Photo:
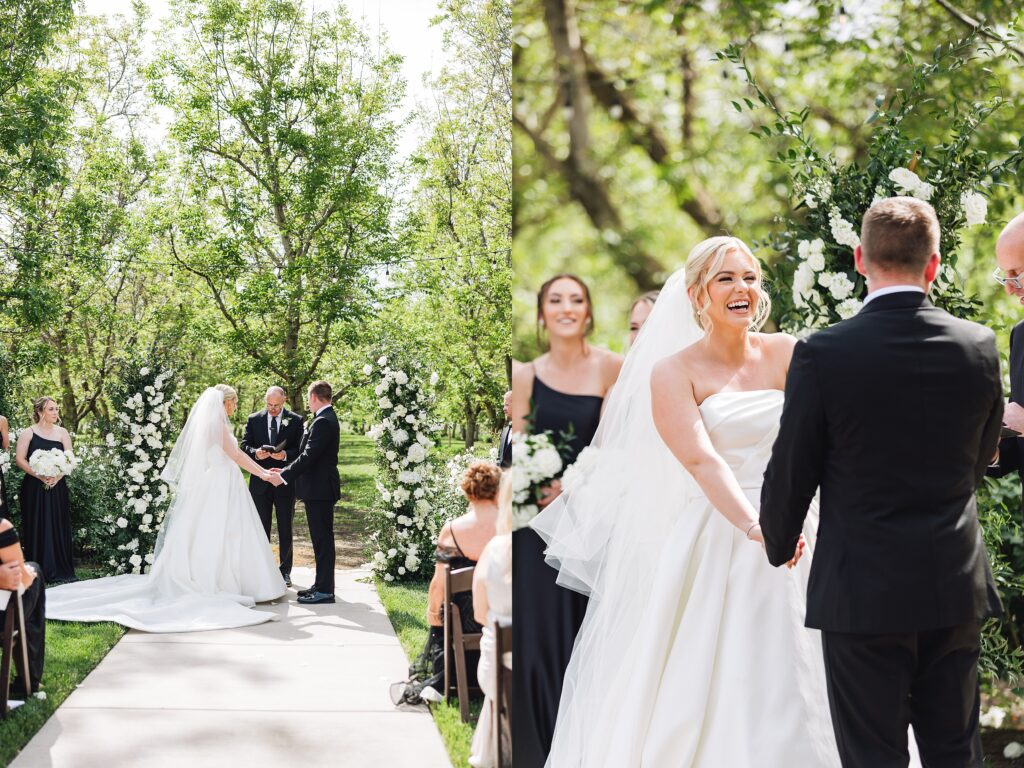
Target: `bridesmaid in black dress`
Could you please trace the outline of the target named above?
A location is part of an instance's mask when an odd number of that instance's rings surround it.
[[[4,474],[2,469],[0,469],[0,519],[11,519],[10,510],[8,504],[8,500]],[[9,423],[6,417],[0,414],[0,450],[7,452],[10,446],[9,427]]]
[[[38,563],[48,585],[75,579],[72,555],[72,530],[68,487],[65,477],[42,477],[35,474],[30,467],[29,460],[34,451],[51,449],[72,450],[69,432],[59,425],[59,414],[57,404],[52,398],[42,397],[33,402],[33,426],[19,435],[16,452],[18,465],[25,473],[20,493],[22,543],[27,559]]]
[[[579,277],[560,274],[546,282],[538,293],[538,325],[548,333],[549,350],[527,365],[517,366],[513,374],[512,426],[515,431],[536,433],[551,431],[557,441],[562,433],[571,434],[565,461],[567,467],[592,440],[599,421],[603,400],[616,379],[623,361],[620,356],[589,344],[585,339],[594,328],[589,290]],[[564,674],[588,603],[584,596],[556,585],[557,572],[543,561],[544,541],[529,527],[513,532],[513,613],[515,617],[513,651],[513,757],[516,768],[542,768],[550,749]],[[561,490],[556,480],[540,506],[546,506]]]

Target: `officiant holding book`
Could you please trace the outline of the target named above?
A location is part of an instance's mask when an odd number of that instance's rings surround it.
[[[271,386],[265,396],[266,408],[248,417],[244,435],[240,447],[261,466],[268,469],[284,467],[298,456],[303,432],[303,420],[299,415],[285,408],[286,393],[281,387]],[[256,476],[251,476],[249,489],[269,540],[271,532],[273,512],[276,508],[280,556],[280,570],[287,585],[291,586],[290,574],[293,557],[292,525],[296,498],[294,485],[275,486]]]

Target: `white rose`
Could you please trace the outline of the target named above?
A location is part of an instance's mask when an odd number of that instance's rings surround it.
[[[897,190],[905,194],[913,194],[918,188],[921,182],[920,178],[914,172],[907,168],[902,167],[891,170],[888,176],[889,180],[893,182]]]
[[[1012,760],[1016,759],[1024,755],[1024,745],[1016,741],[1012,741],[1006,745],[1003,751],[1003,754],[1005,758]]]
[[[148,367],[144,367],[139,370],[139,375],[142,376],[146,376],[150,373],[150,369]]]
[[[403,429],[397,429],[390,433],[395,445],[400,446],[404,445],[409,439],[408,433]]]
[[[363,367],[363,373],[368,376],[372,374],[373,367],[372,369],[372,365],[368,364]]]
[[[387,358],[386,356],[382,356],[377,360],[377,364],[380,366],[385,366],[387,363]]]
[[[141,566],[142,562],[142,557],[138,554],[134,554],[129,558],[129,562],[132,566],[137,568]]]
[[[116,524],[118,527],[123,529],[127,527],[128,523],[127,519],[123,517],[120,517],[116,520]]]
[[[860,300],[853,298],[848,298],[837,305],[836,310],[842,319],[849,319],[859,312],[863,305]]]
[[[427,455],[426,451],[422,445],[418,443],[413,443],[409,449],[408,456],[409,461],[413,463],[420,463],[424,461]]]
[[[440,377],[436,372],[433,372],[430,377],[430,385],[435,386],[439,383]]]
[[[383,579],[387,582],[393,582],[394,578],[392,574],[388,573],[385,573]]]
[[[978,193],[968,190],[962,193],[960,200],[964,214],[966,226],[973,226],[985,223],[987,216],[987,201],[985,197]]]
[[[378,402],[379,407],[384,410],[390,410],[393,406],[390,400],[386,397],[382,397]]]
[[[552,477],[558,473],[562,468],[562,461],[557,449],[553,448],[543,448],[535,453],[533,457],[533,463],[539,473],[546,477]]]
[[[408,383],[409,379],[407,374],[403,371],[399,370],[394,375],[395,382],[399,385],[404,385]]]
[[[389,462],[393,461],[397,458],[397,454],[394,450],[389,450],[385,452],[385,457]]]
[[[393,558],[396,556],[398,552],[396,548],[392,548],[388,550],[387,554],[388,558]]]
[[[832,273],[832,277],[829,286],[828,286],[832,295],[836,300],[841,301],[849,297],[853,292],[855,285],[845,273]]]

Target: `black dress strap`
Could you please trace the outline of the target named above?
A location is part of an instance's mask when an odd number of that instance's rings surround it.
[[[0,532],[0,548],[6,547],[20,543],[20,539],[16,529],[12,527],[4,531]]]

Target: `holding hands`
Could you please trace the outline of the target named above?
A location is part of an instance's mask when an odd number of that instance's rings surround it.
[[[792,568],[798,563],[802,556],[806,545],[806,541],[802,533],[800,535],[792,559],[786,563],[786,568]],[[747,530],[746,534],[747,538],[760,544],[764,547],[764,538],[761,529],[760,522],[751,525]]]

